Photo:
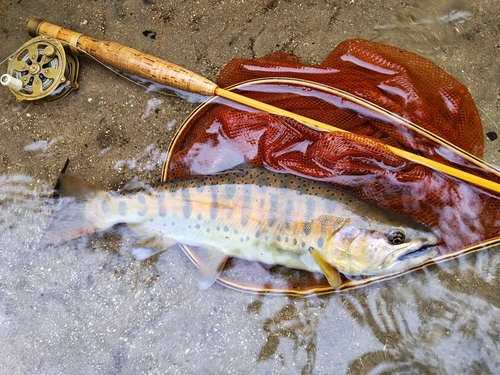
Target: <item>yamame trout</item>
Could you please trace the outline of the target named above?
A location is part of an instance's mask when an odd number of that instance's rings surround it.
[[[345,191],[331,185],[262,169],[248,169],[205,176],[197,176],[143,186],[139,188],[117,192],[102,191],[72,176],[64,174],[60,176],[60,194],[68,200],[49,227],[44,237],[46,243],[62,242],[88,233],[106,230],[119,223],[126,223],[135,233],[138,239],[137,257],[143,258],[177,243],[203,248],[210,256],[204,271],[207,286],[216,279],[227,257],[235,257],[309,271],[323,273],[334,288],[341,283],[339,273],[349,276],[388,274],[403,271],[423,263],[437,254],[436,248],[432,246],[439,242],[439,236],[422,224],[367,202]]]

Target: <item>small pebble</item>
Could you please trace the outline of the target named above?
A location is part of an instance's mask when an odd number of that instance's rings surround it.
[[[491,141],[493,141],[497,139],[498,137],[497,133],[493,131],[486,133],[487,138]]]

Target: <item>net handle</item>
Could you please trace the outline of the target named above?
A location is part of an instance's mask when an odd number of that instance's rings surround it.
[[[345,130],[287,111],[221,88],[213,82],[197,74],[179,66],[159,58],[126,46],[113,42],[96,39],[37,18],[28,21],[27,30],[32,37],[42,35],[59,40],[68,44],[75,51],[82,50],[105,64],[130,74],[158,83],[194,93],[211,96],[216,95],[247,106],[275,115],[291,118],[308,126],[323,131],[347,132]],[[500,194],[500,184],[494,182],[398,148],[383,145],[395,154],[407,160],[420,164],[475,185],[495,192]]]

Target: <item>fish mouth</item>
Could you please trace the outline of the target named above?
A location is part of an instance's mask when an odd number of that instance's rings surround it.
[[[391,273],[398,272],[402,272],[414,267],[418,266],[431,259],[438,254],[438,249],[433,246],[427,246],[425,247],[421,247],[417,249],[410,249],[402,253],[399,251],[388,256],[385,260],[382,267],[380,269],[381,273],[384,270]]]
[[[424,257],[430,258],[436,255],[438,251],[435,247],[424,247],[417,249],[408,251],[395,259],[395,262],[403,262],[417,258]],[[430,253],[434,253],[431,256]]]
[[[419,244],[422,246],[415,247],[416,243],[408,244],[404,244],[385,259],[384,263],[384,267],[393,269],[407,269],[418,265],[432,258],[438,254],[438,250],[435,246],[440,240],[439,236],[436,235],[426,241],[423,241]]]

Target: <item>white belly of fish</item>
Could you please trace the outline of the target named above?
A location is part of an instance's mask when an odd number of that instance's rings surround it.
[[[312,272],[321,272],[305,245],[303,248],[283,239],[283,244],[277,243],[276,238],[281,237],[271,232],[257,235],[261,229],[257,226],[250,226],[244,231],[232,228],[224,223],[202,220],[189,220],[173,216],[175,217],[150,218],[138,225],[139,231],[135,226],[134,231],[144,238],[158,236],[163,237],[163,246],[167,247],[176,243],[218,251],[227,255],[251,261],[256,261],[272,265],[277,264],[292,268],[306,270]]]

